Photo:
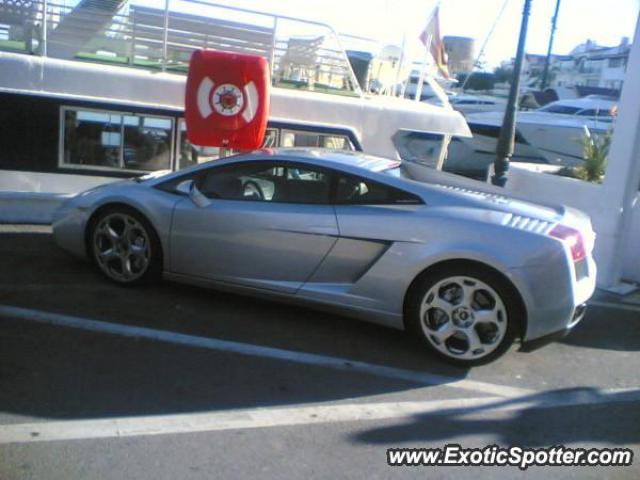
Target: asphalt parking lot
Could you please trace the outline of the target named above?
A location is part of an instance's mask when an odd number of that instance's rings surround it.
[[[152,287],[126,289],[107,282],[90,264],[74,259],[56,248],[47,227],[0,226],[0,479],[145,478],[153,479],[246,477],[281,478],[319,477],[328,478],[475,478],[480,473],[502,478],[554,476],[560,478],[640,478],[640,302],[598,293],[582,323],[566,339],[531,353],[510,352],[496,363],[470,370],[449,367],[428,354],[400,332],[321,312],[166,282]],[[392,447],[441,447],[452,442],[471,447],[490,445],[601,447],[629,447],[635,452],[631,467],[535,467],[523,472],[514,467],[388,467],[385,450]]]

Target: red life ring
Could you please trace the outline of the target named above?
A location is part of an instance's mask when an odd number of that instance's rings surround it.
[[[269,70],[267,61],[263,57],[216,51],[200,51],[193,52],[188,75],[185,102],[185,118],[187,126],[187,135],[191,143],[204,146],[223,146],[229,148],[248,150],[258,148],[262,145],[267,122],[269,103]]]

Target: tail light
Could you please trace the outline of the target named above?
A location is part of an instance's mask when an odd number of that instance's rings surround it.
[[[573,261],[577,262],[585,258],[587,254],[586,251],[584,240],[580,232],[572,228],[558,224],[549,233],[550,236],[558,239],[564,242],[570,249]]]

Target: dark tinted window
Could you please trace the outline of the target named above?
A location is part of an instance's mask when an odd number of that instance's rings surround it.
[[[468,123],[469,128],[474,135],[480,135],[485,136],[498,139],[500,131],[500,127],[496,126],[487,125],[481,124]],[[527,142],[519,131],[516,131],[515,136],[515,142],[518,143],[527,144]]]
[[[582,110],[578,107],[569,106],[565,105],[552,104],[541,108],[537,111],[552,113],[563,114],[575,114],[580,110]]]
[[[319,204],[329,203],[330,181],[330,175],[326,172],[303,165],[273,162],[251,162],[224,168],[216,168],[208,171],[197,180],[197,187],[205,195],[210,198],[288,203]]]
[[[123,114],[115,112],[63,107],[64,120],[62,125],[63,131],[62,166],[89,169],[106,169],[140,171],[152,171],[171,168],[171,160],[173,119],[154,115]]]
[[[597,116],[597,110],[593,109],[586,109],[579,112],[578,115],[583,116]]]
[[[336,203],[341,204],[367,204],[371,205],[380,204],[423,204],[422,200],[417,196],[401,190],[363,178],[347,176],[342,176],[338,178],[336,192]]]

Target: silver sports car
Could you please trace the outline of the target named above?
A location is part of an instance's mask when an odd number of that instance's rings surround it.
[[[260,151],[218,160],[173,173],[157,174],[98,187],[73,197],[56,212],[53,233],[58,244],[72,253],[90,258],[109,279],[130,286],[162,278],[316,305],[407,331],[444,359],[462,365],[485,363],[503,354],[518,337],[526,350],[566,332],[582,318],[585,303],[594,292],[596,269],[591,253],[595,237],[588,216],[566,207],[542,206],[504,196],[499,189],[432,170],[421,171],[422,182],[414,181],[416,165],[355,153],[288,149]]]

